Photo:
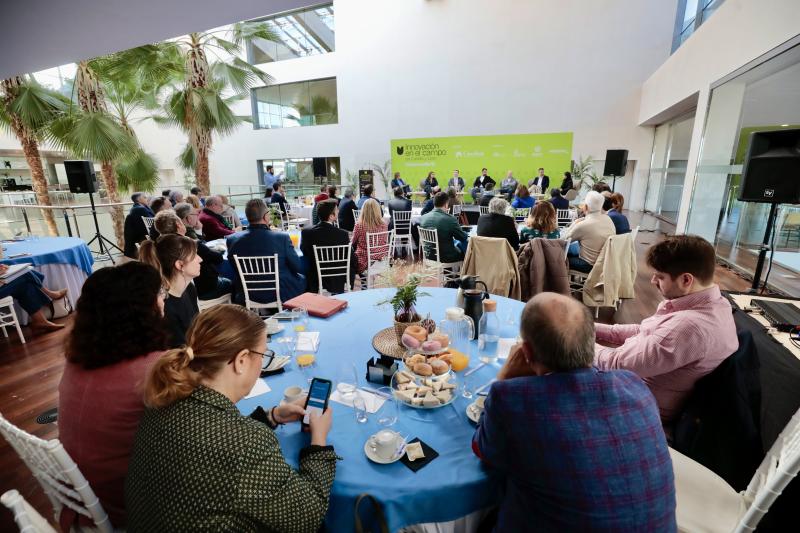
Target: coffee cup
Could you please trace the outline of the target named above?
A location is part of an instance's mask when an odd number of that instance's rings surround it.
[[[284,400],[287,402],[292,402],[300,398],[303,394],[303,389],[299,386],[289,386],[284,391]]]
[[[370,437],[370,444],[376,455],[382,459],[387,460],[391,459],[395,455],[397,442],[397,434],[390,430],[385,429],[378,432]]]

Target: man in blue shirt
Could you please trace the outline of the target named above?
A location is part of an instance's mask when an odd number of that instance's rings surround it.
[[[362,209],[364,203],[368,200],[374,197],[374,186],[371,184],[369,184],[364,187],[363,192],[357,203],[357,209]]]
[[[557,188],[553,188],[550,192],[551,196],[550,201],[553,205],[556,210],[560,210],[569,209],[569,201],[561,195],[561,190]]]
[[[573,298],[545,291],[529,300],[522,313],[520,324],[521,343],[515,347],[490,390],[473,439],[473,450],[487,465],[505,476],[506,488],[495,528],[496,532],[539,531],[676,531],[674,478],[672,465],[655,400],[647,387],[636,374],[624,370],[601,371],[593,367],[595,334],[593,320],[587,308]]]
[[[274,188],[274,184],[278,179],[274,176],[273,169],[273,165],[268,165],[264,174],[263,179],[263,183],[266,187],[270,188]]]

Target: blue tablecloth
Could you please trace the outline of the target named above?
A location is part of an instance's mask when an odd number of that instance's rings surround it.
[[[83,239],[71,237],[45,237],[34,239],[27,239],[23,241],[3,242],[4,256],[1,261],[7,264],[30,263],[35,266],[54,263],[67,264],[73,264],[90,276],[92,272],[93,258],[90,250]],[[13,258],[8,257],[20,253],[29,254]]]
[[[450,521],[499,502],[501,487],[470,449],[475,426],[466,418],[465,410],[470,401],[459,395],[452,405],[433,410],[421,410],[400,406],[400,418],[393,429],[411,438],[418,437],[436,450],[440,457],[415,473],[399,462],[388,465],[373,464],[364,454],[363,447],[369,436],[379,430],[377,414],[370,414],[368,423],[357,424],[353,409],[332,401],[334,424],[327,440],[344,460],[338,463],[325,525],[331,531],[353,531],[353,512],[355,497],[365,492],[374,495],[384,507],[390,531],[418,523]],[[336,297],[350,302],[345,310],[327,319],[310,318],[308,331],[320,331],[320,344],[314,376],[336,381],[338,368],[343,363],[355,363],[360,373],[359,386],[378,387],[364,380],[367,360],[377,355],[371,344],[374,334],[392,323],[391,307],[377,309],[374,303],[394,294],[394,289],[375,289],[348,293]],[[271,389],[269,393],[237,403],[241,413],[248,414],[259,405],[267,407],[277,404],[286,388],[293,385],[307,386],[306,380],[293,362],[283,374],[264,378]],[[418,298],[417,311],[424,315],[428,313],[438,322],[444,318],[444,309],[455,304],[456,290],[440,288],[424,288],[431,296]],[[308,443],[308,435],[301,433],[299,423],[279,428],[277,434],[287,461],[297,468],[300,449]],[[499,366],[485,366],[469,377],[473,390],[490,381],[496,374]],[[500,318],[508,316],[510,309],[518,318],[523,302],[495,296]],[[506,322],[502,335],[515,338],[518,330]],[[477,346],[473,346],[470,368],[477,365]]]

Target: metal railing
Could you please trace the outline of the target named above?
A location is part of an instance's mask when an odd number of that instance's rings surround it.
[[[17,234],[16,227],[23,223],[25,230],[31,235],[39,232],[48,234],[44,219],[43,212],[49,210],[54,212],[57,222],[63,221],[67,236],[73,237],[73,224],[75,231],[75,236],[81,237],[81,226],[78,216],[90,217],[92,208],[91,204],[81,205],[50,206],[34,204],[13,204],[11,205],[0,205],[0,212],[3,216],[0,220],[12,234]],[[94,204],[100,221],[105,214],[109,215],[109,225],[110,223],[110,214],[106,209],[121,206],[131,206],[132,202],[126,202]],[[114,235],[113,225],[107,231],[110,237]],[[37,225],[39,231],[35,232],[31,222]],[[41,217],[35,217],[37,213]],[[55,213],[60,210],[60,214]]]

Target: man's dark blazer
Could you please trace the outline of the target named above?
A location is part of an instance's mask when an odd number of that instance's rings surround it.
[[[125,240],[124,253],[125,256],[136,260],[138,256],[137,252],[136,244],[140,243],[147,238],[148,233],[141,217],[154,217],[154,213],[149,207],[139,204],[134,204],[124,222],[124,242]]]
[[[477,188],[483,186],[485,189],[485,187],[487,183],[491,183],[496,186],[496,182],[488,175],[487,174],[484,178],[483,184],[480,183],[481,176],[476,177],[473,184],[473,188]]]
[[[532,185],[538,185],[541,189],[542,193],[546,193],[548,190],[550,180],[549,176],[545,175],[540,178],[538,175],[532,179],[529,183],[529,187]]]
[[[514,219],[508,216],[495,213],[491,213],[479,216],[477,227],[477,235],[484,237],[506,238],[514,250],[518,250],[519,246],[519,237]]]
[[[349,237],[346,231],[335,227],[331,223],[321,222],[314,226],[301,231],[300,246],[305,262],[308,266],[306,274],[306,291],[315,293],[319,292],[316,260],[313,248],[314,245],[321,246],[349,245]],[[345,279],[341,277],[323,279],[323,287],[332,294],[339,294],[345,291]],[[357,257],[351,250],[350,273],[349,281],[351,288],[358,268]]]
[[[390,231],[393,229],[393,217],[392,215],[394,211],[412,211],[412,201],[408,199],[403,198],[393,197],[387,204],[389,212],[390,219],[388,227]]]
[[[357,208],[355,201],[351,198],[344,197],[341,201],[339,205],[338,220],[340,228],[352,232],[354,228],[355,222],[353,210]]]

